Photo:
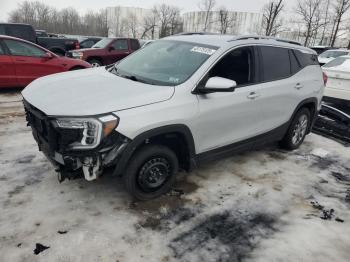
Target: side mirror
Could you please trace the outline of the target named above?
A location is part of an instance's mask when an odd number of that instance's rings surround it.
[[[43,57],[44,58],[50,60],[48,59],[53,59],[54,57],[54,55],[52,53],[48,52],[47,51]]]
[[[213,77],[209,78],[204,88],[200,88],[199,93],[205,93],[203,94],[218,92],[233,92],[237,86],[237,83],[234,81],[226,78],[218,77]]]
[[[110,52],[114,50],[116,49],[112,46],[111,45],[108,49],[109,53]]]

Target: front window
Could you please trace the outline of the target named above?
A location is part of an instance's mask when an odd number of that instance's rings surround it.
[[[156,85],[164,85],[171,86],[178,85],[184,82],[195,73],[198,69],[218,48],[218,47],[186,42],[161,40],[162,41],[157,41],[123,60],[115,66],[114,72],[119,75],[134,80]]]
[[[335,58],[341,56],[347,55],[349,53],[346,51],[326,51],[319,56],[321,58]]]
[[[103,39],[98,42],[94,45],[93,44],[92,48],[105,48],[111,43],[113,39],[110,39],[107,38]]]
[[[45,56],[46,52],[45,51],[27,43],[19,41],[7,39],[5,39],[4,42],[10,51],[12,56],[26,56],[37,57],[41,57]]]
[[[350,58],[348,57],[339,57],[335,59],[328,63],[323,66],[324,67],[326,68],[339,66],[341,65],[346,66],[350,68]]]

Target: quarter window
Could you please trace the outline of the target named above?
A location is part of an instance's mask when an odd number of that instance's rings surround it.
[[[119,39],[121,40],[117,40],[113,43],[113,47],[116,49],[114,50],[128,50],[128,44],[126,39]]]
[[[253,67],[254,55],[252,47],[243,47],[234,50],[222,58],[211,70],[208,77],[220,77],[225,78],[236,81],[238,87],[239,86],[246,85],[254,82],[254,74]]]
[[[281,79],[289,77],[291,74],[291,66],[289,56],[289,50],[286,48],[284,48],[265,46],[260,47],[262,58],[262,62],[264,73],[264,81],[272,81]]]
[[[5,39],[4,41],[10,51],[11,54],[15,56],[25,56],[38,57],[42,57],[44,56],[46,52],[43,50],[29,44],[23,42],[12,40]]]

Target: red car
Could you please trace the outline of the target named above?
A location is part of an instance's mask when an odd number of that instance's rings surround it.
[[[40,77],[51,74],[72,70],[87,68],[92,67],[89,63],[80,60],[72,59],[65,57],[60,57],[46,49],[30,42],[20,39],[8,36],[0,35],[0,88],[15,87],[24,87],[34,80]]]
[[[116,62],[122,59],[140,48],[140,44],[137,39],[129,38],[104,38],[98,42],[90,48],[74,50],[72,50],[66,53],[67,56],[70,57],[87,61],[94,67],[111,64]]]

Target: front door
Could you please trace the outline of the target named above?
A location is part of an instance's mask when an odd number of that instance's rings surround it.
[[[24,42],[16,40],[9,39],[5,39],[4,42],[9,50],[11,54],[11,56],[16,68],[16,73],[19,85],[25,86],[37,78],[62,71],[62,65],[53,61],[56,57],[49,59],[50,58],[45,58],[46,52],[45,50],[31,44]]]
[[[122,59],[130,54],[129,46],[128,44],[128,40],[126,39],[115,39],[110,45],[108,49],[107,59],[108,64],[111,64],[116,62]]]
[[[234,80],[237,84],[235,91],[226,93],[214,93],[202,95],[198,95],[200,113],[197,125],[197,132],[199,139],[195,143],[199,145],[197,149],[198,153],[201,153],[224,146],[247,139],[261,133],[261,125],[263,121],[259,93],[259,86],[257,82],[258,77],[255,67],[257,60],[255,48],[251,47],[240,47],[232,51],[223,57],[210,71],[202,82],[212,77],[216,76]]]

